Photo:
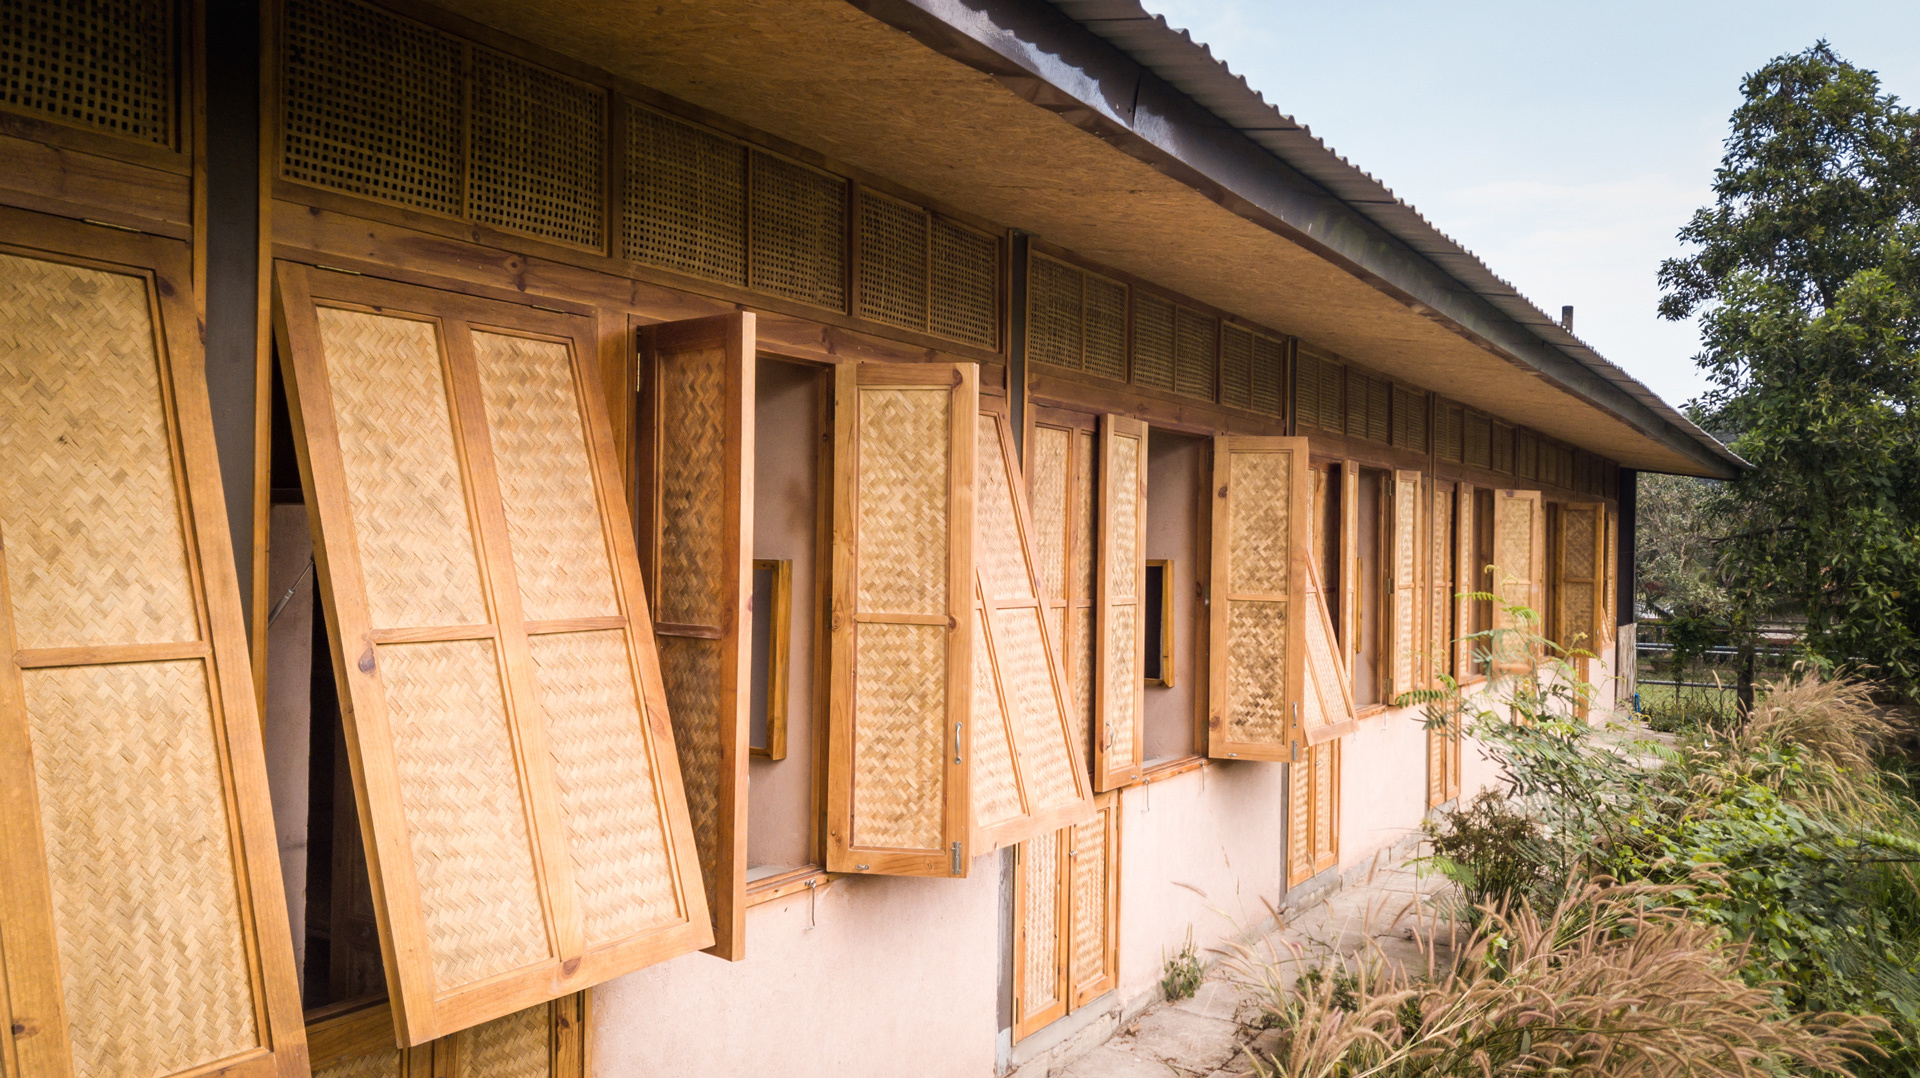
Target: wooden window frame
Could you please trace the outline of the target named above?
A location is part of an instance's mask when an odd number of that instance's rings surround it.
[[[766,741],[765,745],[753,746],[749,737],[750,756],[776,761],[783,760],[787,757],[787,721],[792,608],[792,563],[790,559],[753,559],[754,572],[766,571],[770,574],[769,616],[766,663],[765,719]]]
[[[1100,419],[1095,507],[1094,692],[1094,788],[1102,792],[1138,782],[1144,765],[1145,717],[1144,685],[1139,675],[1144,662],[1145,554],[1148,531],[1150,453],[1148,425],[1140,421],[1108,413]],[[1116,657],[1109,646],[1115,638],[1116,608],[1130,600],[1135,609],[1134,630],[1126,672],[1117,677],[1112,669]],[[1121,509],[1131,497],[1132,558],[1129,564],[1118,564],[1114,538],[1122,524]],[[1133,442],[1134,490],[1121,489],[1118,463],[1128,441]],[[1123,706],[1132,714],[1131,735],[1122,739],[1111,717],[1114,710]],[[1163,673],[1166,667],[1167,609],[1162,605]],[[1120,690],[1129,694],[1124,703],[1115,697]],[[1130,582],[1130,590],[1118,586]]]
[[[1158,658],[1161,677],[1142,676],[1143,683],[1162,687],[1174,687],[1177,672],[1174,668],[1174,657],[1176,653],[1175,624],[1168,615],[1174,599],[1173,576],[1175,569],[1175,559],[1147,559],[1146,564],[1150,572],[1155,567],[1160,567],[1160,644]]]

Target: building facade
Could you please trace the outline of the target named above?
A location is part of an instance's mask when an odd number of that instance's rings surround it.
[[[1631,685],[1632,478],[1639,470],[1727,476],[1740,462],[1132,0],[805,0],[790,4],[332,0],[23,2],[0,7],[0,642],[0,1002],[9,1030],[0,1070],[15,1076],[993,1074],[1062,1058],[1153,1002],[1166,956],[1247,936],[1413,836],[1425,815],[1492,780],[1473,747],[1394,702],[1406,692],[1489,675],[1468,636],[1507,628],[1522,605],[1608,704]]]

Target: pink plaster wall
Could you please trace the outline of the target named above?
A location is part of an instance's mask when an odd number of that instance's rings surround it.
[[[702,953],[689,955],[626,976],[594,990],[590,1031],[593,1072],[605,1078],[737,1078],[742,1075],[837,1078],[984,1078],[994,1072],[997,1020],[1001,857],[997,854],[975,859],[967,879],[859,878],[837,880],[818,895],[817,926],[809,928],[808,896],[804,893],[747,911],[747,960],[732,964]]]

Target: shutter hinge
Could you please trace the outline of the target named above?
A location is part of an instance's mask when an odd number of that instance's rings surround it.
[[[956,840],[951,845],[951,875],[958,877],[963,874],[963,850],[962,843]]]
[[[1296,738],[1290,740],[1291,763],[1298,763],[1302,761],[1300,741]]]

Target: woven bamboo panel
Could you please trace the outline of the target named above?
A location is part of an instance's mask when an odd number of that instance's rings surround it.
[[[532,620],[618,615],[608,543],[599,526],[600,513],[568,344],[476,331],[472,337],[525,617]]]
[[[1070,449],[1074,432],[1055,427],[1035,426],[1027,450],[1027,473],[1031,482],[1030,502],[1039,576],[1048,596],[1055,601],[1066,599],[1070,523],[1067,512]]]
[[[1561,595],[1560,625],[1563,647],[1596,652],[1597,635],[1592,624],[1596,590],[1592,582],[1563,582],[1560,587]]]
[[[1530,582],[1535,574],[1532,558],[1532,537],[1534,502],[1526,499],[1496,498],[1494,560],[1499,593],[1507,604],[1524,605],[1530,603]]]
[[[1323,593],[1316,588],[1312,594],[1313,610],[1309,611],[1305,631],[1305,660],[1312,691],[1302,693],[1302,731],[1310,735],[1321,726],[1355,717],[1341,688],[1344,681],[1344,668],[1336,657],[1337,645],[1333,636]]]
[[[1069,493],[1073,574],[1075,578],[1069,597],[1075,604],[1092,602],[1098,566],[1094,557],[1095,501],[1094,475],[1096,450],[1096,439],[1093,431],[1082,431],[1075,434],[1074,449],[1075,470],[1073,488]]]
[[[338,426],[341,454],[374,628],[393,628],[479,624],[488,621],[449,412],[447,392],[435,326],[421,321],[322,307],[316,311]]]
[[[602,245],[606,91],[490,50],[473,50],[470,128],[470,169],[469,214],[477,220],[529,234],[597,250]]]
[[[888,324],[918,330],[928,329],[930,273],[929,263],[931,215],[925,210],[864,190],[860,198],[858,221],[858,247],[860,258],[859,313],[864,317]]]
[[[1319,368],[1322,362],[1310,353],[1301,350],[1296,356],[1295,367],[1296,410],[1298,422],[1319,427],[1320,390],[1319,385]]]
[[[347,0],[287,0],[283,84],[283,173],[287,178],[456,216],[464,209],[464,45],[453,37],[377,8]]]
[[[947,576],[949,393],[943,388],[920,389],[862,389],[858,424],[859,550],[858,605],[862,611],[943,615],[947,610]]]
[[[1175,392],[1213,401],[1215,394],[1219,321],[1211,317],[1183,307],[1176,309],[1175,331]]]
[[[724,654],[722,641],[662,634],[655,637],[693,831],[699,848],[703,880],[710,904],[717,899],[720,824],[719,803],[723,750],[723,721],[721,695]]]
[[[1068,628],[1066,620],[1067,608],[1050,602],[1046,609],[1050,640],[1054,645],[1057,657],[1064,667],[1067,655],[1065,650]]]
[[[942,828],[946,699],[945,627],[870,623],[857,626],[854,658],[857,683],[853,738],[853,846],[934,849],[941,845]]]
[[[1091,735],[1095,706],[1093,679],[1095,670],[1094,609],[1091,605],[1074,607],[1069,611],[1065,631],[1067,657],[1063,666],[1069,675],[1070,709],[1075,718],[1071,725],[1083,760],[1090,766],[1094,758]],[[1127,737],[1131,738],[1131,725],[1129,721]]]
[[[1457,406],[1450,406],[1444,409],[1446,430],[1442,453],[1447,459],[1458,462],[1464,460],[1465,454],[1464,442],[1466,427],[1465,409]]]
[[[1139,693],[1135,691],[1140,675],[1136,667],[1138,623],[1138,605],[1130,604],[1112,604],[1109,609],[1106,664],[1107,695],[1104,718],[1110,743],[1122,756],[1130,756],[1131,746],[1138,717],[1135,708]]]
[[[1228,613],[1229,681],[1229,723],[1231,741],[1278,745],[1285,740],[1289,718],[1287,704],[1287,603],[1231,600]]]
[[[1253,408],[1253,367],[1254,339],[1252,333],[1227,324],[1222,330],[1220,402],[1224,404],[1245,408]]]
[[[1070,938],[1072,981],[1076,988],[1100,976],[1106,969],[1106,949],[1109,912],[1107,908],[1109,860],[1107,837],[1107,814],[1110,810],[1104,810],[1089,821],[1065,829],[1062,833],[1070,836],[1072,856],[1069,860],[1071,895],[1070,907],[1071,915]]]
[[[1030,263],[1027,335],[1027,355],[1034,362],[1069,369],[1082,369],[1084,365],[1084,272],[1036,253]]]
[[[1390,442],[1391,403],[1392,385],[1384,379],[1374,378],[1367,382],[1367,428],[1364,436],[1372,440],[1385,443]]]
[[[40,805],[39,836],[44,843],[74,1072],[80,1078],[171,1074],[223,1059],[261,1044],[240,910],[229,817],[205,668],[199,660],[27,670],[20,673]]]
[[[5,568],[11,584],[16,644],[23,648],[189,641],[199,637],[146,285],[140,278],[0,254],[0,462],[0,533],[5,539]]]
[[[659,566],[654,599],[658,621],[720,627],[726,619],[728,568],[726,562],[726,438],[727,358],[725,348],[717,344],[712,347],[664,350],[658,357],[660,435],[659,478],[660,511]]]
[[[1418,478],[1404,479],[1396,477],[1393,483],[1394,499],[1392,565],[1394,596],[1393,652],[1394,692],[1404,692],[1413,689],[1418,650],[1416,605],[1420,547],[1418,536],[1420,483]]]
[[[1047,661],[1039,611],[1033,607],[1002,610],[996,625],[995,656],[1013,727],[1018,737],[1022,782],[1030,810],[1035,812],[1074,802],[1080,795],[1064,731],[1063,702],[1057,694]]]
[[[436,990],[443,992],[540,961],[550,955],[509,733],[494,642],[487,640],[380,645],[377,650],[408,837],[418,881]]]
[[[403,1055],[397,1048],[383,1047],[374,1051],[344,1057],[313,1070],[313,1078],[403,1078]]]
[[[1061,940],[1058,906],[1060,881],[1058,849],[1061,832],[1046,832],[1028,840],[1021,848],[1022,866],[1026,873],[1021,926],[1024,943],[1022,974],[1024,1012],[1030,1013],[1060,1003],[1059,950]]]
[[[1118,380],[1127,379],[1126,315],[1127,289],[1124,284],[1088,273],[1085,278],[1084,369],[1091,373]]]
[[[976,563],[988,598],[1001,600],[1034,598],[1034,593],[1016,517],[1008,466],[993,416],[982,415],[977,418],[979,437],[977,454],[976,507]]]
[[[1313,851],[1316,870],[1327,866],[1338,857],[1338,838],[1333,797],[1335,785],[1335,771],[1339,750],[1338,740],[1312,746],[1313,786]]]
[[[1283,387],[1285,376],[1285,348],[1282,342],[1261,336],[1255,336],[1253,346],[1253,358],[1251,376],[1251,407],[1258,411],[1277,416],[1283,414]]]
[[[1280,595],[1287,593],[1291,566],[1291,549],[1294,539],[1289,515],[1294,463],[1294,453],[1234,452],[1230,454],[1228,484],[1231,493],[1228,524],[1229,562],[1227,589],[1236,594]]]
[[[1561,508],[1564,558],[1564,574],[1569,578],[1591,579],[1596,576],[1595,554],[1598,517],[1596,508],[1589,505],[1570,504]]]
[[[1304,748],[1301,760],[1288,764],[1287,785],[1287,887],[1292,888],[1312,877],[1311,805],[1312,796],[1311,757]]]
[[[1175,388],[1175,308],[1173,304],[1156,296],[1136,291],[1134,295],[1134,311],[1132,327],[1132,379],[1136,384],[1170,390]]]
[[[931,284],[927,328],[933,335],[992,348],[998,339],[999,247],[996,238],[936,216],[932,221]]]
[[[1371,379],[1361,372],[1349,369],[1346,373],[1346,388],[1344,429],[1347,436],[1363,438],[1368,436],[1367,408]]]
[[[622,219],[625,258],[737,285],[746,284],[746,148],[737,142],[641,108],[627,106],[627,170]]]
[[[846,309],[845,233],[847,188],[845,180],[759,151],[750,153],[748,281],[750,287],[833,310]]]
[[[8,0],[0,5],[0,102],[11,108],[140,141],[168,145],[173,143],[176,90],[174,5],[163,0],[116,0],[79,4],[48,0]]]
[[[1338,432],[1342,427],[1344,413],[1342,396],[1344,385],[1343,370],[1338,364],[1322,361],[1319,365],[1319,426],[1325,430]]]
[[[653,767],[623,631],[601,631],[530,636],[537,694],[545,724],[588,945],[629,935],[676,918],[673,881],[666,851],[666,829],[652,785]],[[690,797],[699,777],[688,770],[682,774]],[[669,637],[660,637],[664,678]],[[676,747],[683,745],[676,723]]]
[[[974,627],[971,715],[973,728],[971,777],[974,823],[989,828],[1022,816],[1022,806],[1013,770],[1013,755],[1007,719],[998,691],[988,644],[984,612],[976,612]]]
[[[1451,557],[1453,546],[1453,493],[1451,489],[1435,488],[1432,499],[1431,547],[1429,557],[1429,587],[1430,595],[1428,637],[1426,645],[1429,670],[1436,680],[1431,680],[1429,687],[1438,687],[1437,676],[1449,672],[1448,658],[1453,638],[1450,619],[1454,590]]]
[[[1520,430],[1516,435],[1515,460],[1515,474],[1528,479],[1539,479],[1539,443],[1537,437],[1530,432]]]
[[[1140,455],[1137,437],[1116,434],[1112,441],[1112,451],[1102,463],[1112,472],[1110,482],[1111,502],[1105,519],[1108,574],[1107,593],[1111,599],[1124,600],[1138,599],[1139,545],[1143,538],[1137,534]]]
[[[1464,455],[1466,463],[1483,468],[1491,467],[1491,425],[1488,417],[1467,412],[1464,424]]]
[[[548,1078],[551,1072],[552,1057],[550,1005],[542,1004],[492,1020],[463,1033],[465,1078]]]
[[[1513,429],[1503,424],[1494,423],[1492,427],[1491,436],[1491,467],[1496,471],[1507,473],[1513,472]],[[1564,485],[1570,485],[1561,480],[1554,479]]]

